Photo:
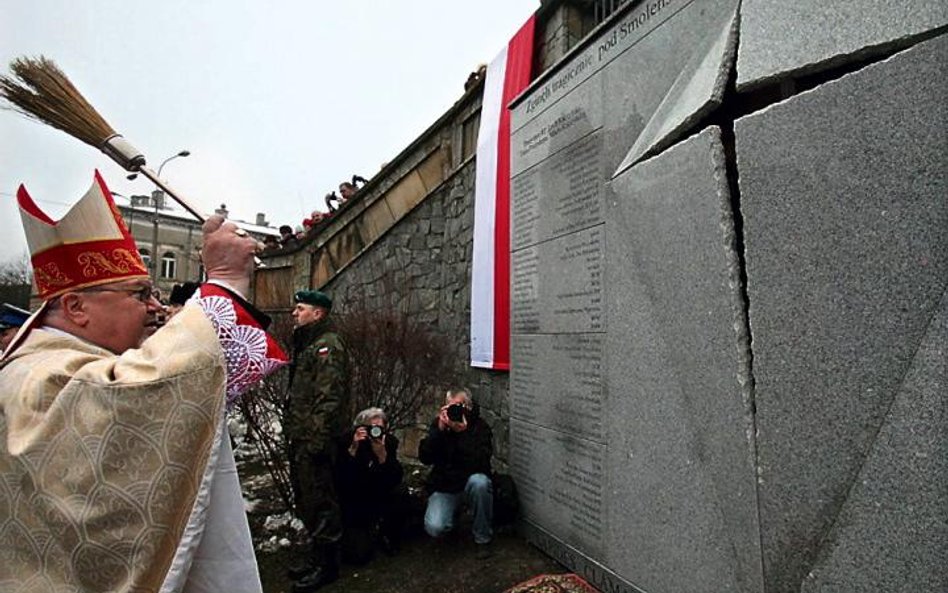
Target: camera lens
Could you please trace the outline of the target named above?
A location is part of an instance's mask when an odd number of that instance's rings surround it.
[[[464,415],[465,410],[463,405],[459,404],[454,404],[449,406],[447,411],[448,419],[455,422],[459,422],[463,421]]]
[[[377,439],[383,435],[383,431],[382,427],[375,425],[371,425],[373,426],[368,427],[368,433],[370,438]]]

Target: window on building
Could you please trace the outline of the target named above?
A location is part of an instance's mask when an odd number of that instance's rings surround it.
[[[139,252],[145,265],[146,269],[151,269],[151,257],[150,253],[148,249],[139,249]]]
[[[176,276],[176,259],[174,253],[170,252],[166,252],[162,257],[161,262],[161,277],[165,279],[174,279]]]
[[[594,24],[598,24],[602,22],[626,3],[629,0],[597,0],[594,6],[594,10],[593,14]]]
[[[476,146],[480,122],[480,112],[478,111],[462,123],[462,152],[461,156],[462,160],[466,159],[471,156],[476,152]]]

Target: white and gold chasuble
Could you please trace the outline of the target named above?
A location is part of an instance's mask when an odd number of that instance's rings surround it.
[[[219,287],[204,285],[190,303],[141,347],[118,356],[63,332],[35,329],[0,367],[0,592],[212,592],[249,592],[261,589],[233,456],[224,424],[226,402],[285,362],[285,356],[252,318]]]

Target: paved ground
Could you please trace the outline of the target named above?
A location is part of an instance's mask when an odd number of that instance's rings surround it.
[[[418,533],[409,537],[398,554],[389,557],[380,550],[373,561],[362,567],[344,566],[339,581],[320,589],[320,593],[501,593],[511,586],[539,574],[568,572],[565,569],[520,538],[512,528],[500,532],[491,545],[491,556],[479,559],[477,547],[470,538],[457,535],[438,542]],[[284,573],[291,554],[285,551],[258,554],[264,587],[267,593],[290,593],[291,583]]]

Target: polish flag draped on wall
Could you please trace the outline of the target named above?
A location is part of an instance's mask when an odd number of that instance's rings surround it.
[[[535,16],[531,16],[487,68],[477,146],[475,192],[475,214],[473,240],[471,319],[471,366],[502,370],[510,370],[510,292],[509,288],[510,246],[510,114],[506,106],[530,83],[533,48]]]

